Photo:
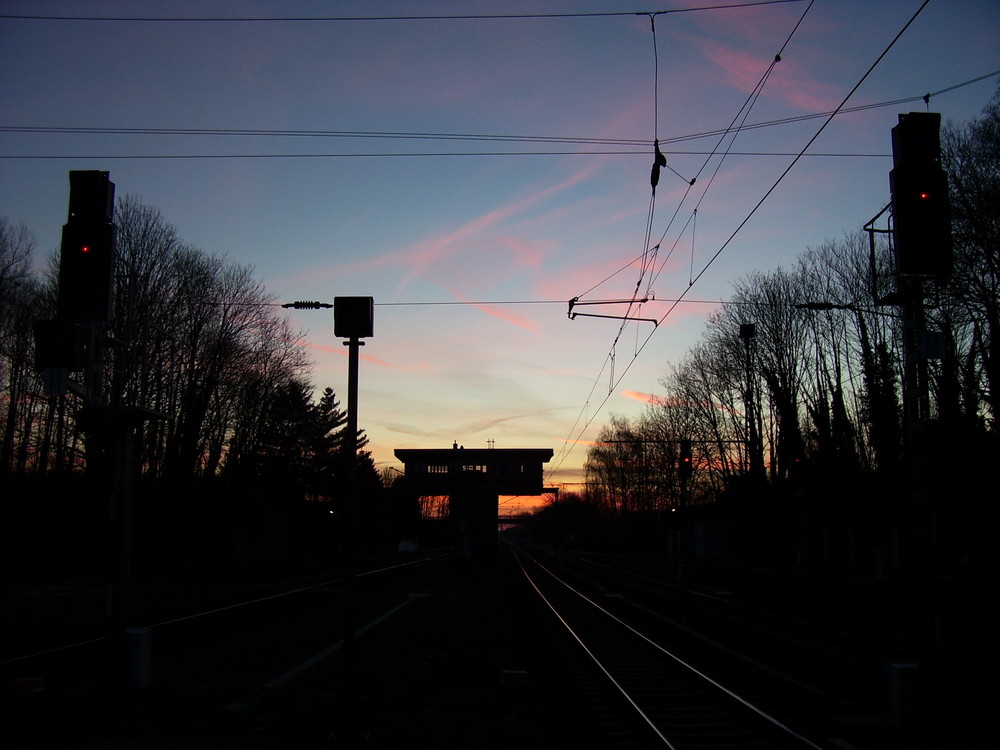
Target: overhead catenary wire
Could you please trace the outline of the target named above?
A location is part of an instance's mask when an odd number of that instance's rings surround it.
[[[698,208],[696,207],[692,213],[691,251],[689,275],[689,286],[693,284],[694,262],[696,242]]]
[[[515,20],[591,18],[601,18],[646,15],[645,11],[609,11],[605,12],[583,12],[504,14],[450,14],[428,15],[370,16],[187,16],[180,17],[160,16],[111,16],[0,14],[0,18],[13,20],[52,21],[189,23],[257,23],[280,22],[340,22],[437,21]],[[799,2],[804,0],[748,0],[748,1],[696,7],[670,9],[656,12],[662,14],[714,11]]]
[[[721,246],[694,278],[692,284],[698,281],[721,254],[745,225],[783,180],[812,144],[825,129],[836,115],[836,109],[824,122],[783,171]],[[930,0],[925,0],[921,5],[888,45],[844,98],[840,104],[844,104],[862,84],[895,44],[902,35],[926,6]],[[670,314],[669,309],[665,316]]]
[[[373,302],[373,306],[392,307],[446,306],[531,305],[566,305],[566,300],[554,299],[522,300],[449,300]],[[696,299],[675,297],[673,298],[651,298],[642,300],[644,304],[658,303],[663,304],[680,303],[724,306],[728,305],[773,307],[773,303],[716,299]],[[268,307],[266,306],[293,308],[294,303],[264,302],[252,302],[229,300],[205,300],[202,304],[235,306],[240,305]],[[626,303],[630,301],[626,299],[607,299],[605,300],[593,300],[578,304],[605,304]],[[327,303],[319,302],[320,308],[330,307]]]
[[[667,166],[667,159],[661,151],[658,136],[658,72],[659,64],[656,41],[655,13],[649,13],[654,65],[653,88],[653,134],[654,156],[650,177],[651,190],[647,212],[638,279],[626,309],[622,315],[595,314],[584,314],[585,317],[601,317],[621,320],[619,328],[612,344],[608,357],[610,367],[609,376],[612,383],[615,379],[616,350],[620,339],[628,323],[643,320],[632,313],[637,304],[641,306],[639,299],[641,286],[650,268],[653,267],[659,246],[651,246],[651,240],[656,202],[656,190],[659,180],[661,168]],[[571,299],[569,317],[574,320],[578,315],[572,313],[573,301]]]
[[[580,151],[546,151],[360,152],[151,154],[22,154],[0,153],[0,159],[81,159],[148,160],[350,158],[413,158],[450,157],[647,155],[649,140],[638,139],[500,134],[426,133],[417,132],[196,128],[98,127],[9,124],[0,126],[0,133],[72,135],[129,135],[142,136],[307,138],[497,142],[636,147],[632,149],[608,149]],[[666,155],[712,155],[717,151],[669,149],[667,145],[720,136],[725,134],[799,123],[821,118],[921,102],[999,76],[999,69],[929,93],[851,107],[759,122],[690,134],[659,138],[661,150]],[[892,158],[890,153],[812,152],[802,158]],[[764,156],[771,157],[798,156],[796,152],[772,151],[730,151],[729,156]]]
[[[637,300],[642,283],[648,278],[645,297],[650,297],[652,290],[652,285],[659,272],[646,275],[654,266],[660,245],[672,226],[697,179],[709,164],[714,154],[728,139],[728,143],[694,209],[701,205],[732,147],[738,134],[738,124],[745,123],[754,105],[767,82],[775,66],[781,59],[781,54],[813,3],[811,1],[777,53],[731,122],[729,128],[721,134],[712,155],[708,156],[694,177],[690,181],[659,241],[654,245],[651,240],[653,210],[655,203],[655,190],[658,179],[660,165],[666,163],[654,134],[654,141],[656,153],[651,180],[652,192],[644,240],[644,251],[639,271],[639,277],[633,295],[633,303]],[[613,364],[615,351],[627,323],[637,319],[632,314],[632,303],[622,316],[622,323],[612,343],[609,355],[612,359],[612,384],[614,381],[614,368]],[[651,29],[654,39],[654,58],[655,54],[655,19],[651,16]],[[673,248],[661,262],[661,271],[673,252]]]
[[[9,154],[0,154],[0,159],[13,160],[191,160],[224,160],[229,159],[252,160],[311,159],[392,158],[496,157],[569,156],[648,156],[648,150],[636,151],[536,151],[446,152],[336,153],[273,153],[263,154],[245,153],[223,154]],[[812,157],[845,158],[871,158],[886,159],[891,158],[891,153],[814,153],[805,156]],[[757,156],[780,157],[796,156],[796,152],[729,152],[729,156]],[[714,155],[712,151],[667,151],[666,153],[681,155]]]
[[[559,469],[572,449],[610,397],[620,379],[616,377],[617,346],[628,322],[633,305],[630,303],[599,372],[595,379],[587,398],[563,444],[555,467],[551,470],[552,474]],[[655,159],[651,176],[652,192],[644,241],[644,250],[641,256],[640,274],[632,298],[633,302],[637,299],[638,293],[646,273],[652,227],[653,208],[655,204],[655,189],[658,181],[659,167],[667,162],[661,153],[657,135],[654,131]],[[607,392],[593,416],[589,416],[574,441],[573,436],[582,417],[590,408],[590,404],[605,370],[609,370],[609,379]],[[664,232],[665,237],[697,179],[697,175],[689,183]],[[747,106],[745,102],[728,127],[722,134],[712,154],[725,139],[726,135],[739,118],[739,112],[743,112]],[[640,345],[637,334],[636,346],[633,356],[621,377],[626,374],[646,343]],[[650,15],[651,29],[654,40],[654,57],[655,55],[655,16]],[[755,92],[759,90],[763,83],[758,83]],[[706,158],[705,165],[713,157]],[[772,63],[768,70],[774,67]],[[654,102],[656,96],[654,91]],[[658,121],[654,118],[654,123]],[[572,300],[570,304],[572,310]]]
[[[695,251],[694,240],[694,229],[698,210],[707,196],[714,181],[727,157],[732,155],[732,149],[737,137],[742,131],[745,124],[764,87],[788,45],[814,4],[811,0],[775,55],[755,87],[748,96],[741,109],[730,124],[731,132],[729,143],[707,183],[702,189],[701,196],[695,204],[692,214],[692,247],[689,278],[689,286],[694,283],[693,275]],[[662,261],[659,269],[651,276],[650,287],[659,276],[673,252],[674,246]],[[696,174],[696,180],[708,165],[713,156],[709,156]],[[670,230],[672,222],[665,228],[660,240],[661,244]],[[720,136],[717,148],[725,142],[728,133]],[[681,208],[679,203],[675,217]],[[681,204],[688,196],[686,192]],[[683,236],[678,234],[677,242]]]
[[[714,254],[659,320],[660,323],[664,322],[684,299],[687,293],[714,263],[782,181],[852,96],[885,57],[925,8],[929,0],[924,1],[845,96],[838,107],[834,109],[796,156],[782,172]],[[576,433],[576,427],[580,421],[579,415],[559,455],[558,462],[551,472],[558,471],[575,444],[581,439],[583,434],[610,398],[614,390],[627,374],[658,328],[657,326],[647,337],[633,358],[628,362],[608,393],[580,431]],[[591,409],[590,401],[594,391],[593,387],[584,409]],[[599,382],[603,372],[603,367],[595,383]]]
[[[657,13],[649,13],[654,63],[653,96],[653,114],[654,158],[651,174],[651,194],[646,226],[643,242],[644,251],[639,277],[633,295],[633,304],[638,296],[640,288],[649,268],[654,264],[659,245],[651,247],[651,241],[656,199],[656,188],[659,181],[660,169],[668,166],[667,159],[660,149],[658,120],[659,110],[659,62],[655,22]],[[622,324],[622,330],[631,313],[632,304],[630,304]]]
[[[659,64],[656,40],[655,13],[649,13],[654,65],[653,86],[653,133],[654,159],[650,175],[651,190],[647,211],[646,225],[643,240],[643,250],[639,257],[640,266],[638,279],[630,299],[615,301],[627,303],[627,307],[622,315],[617,315],[574,312],[574,306],[580,297],[575,297],[568,302],[568,317],[572,320],[581,317],[614,319],[622,321],[604,365],[610,366],[609,376],[612,383],[615,379],[615,364],[617,344],[628,323],[640,321],[657,323],[654,319],[644,319],[632,314],[637,303],[641,305],[639,298],[640,289],[649,269],[654,265],[658,246],[652,248],[650,243],[656,204],[656,188],[658,184],[661,168],[667,166],[667,161],[660,148],[658,137],[658,98]],[[590,301],[583,304],[602,304],[598,301]]]
[[[707,182],[701,190],[701,195],[695,205],[691,215],[692,219],[685,226],[692,223],[698,209],[707,196],[715,180],[727,158],[732,155],[732,147],[739,132],[739,128],[735,127],[730,131],[721,135],[715,149],[709,154],[691,182],[689,188],[678,203],[677,207],[670,221],[665,228],[658,244],[664,241],[697,179],[715,156],[718,155],[718,149],[728,140],[728,145],[724,150]],[[776,56],[747,99],[737,116],[742,113],[744,122],[756,102],[776,63],[781,57]],[[650,276],[650,287],[655,282],[671,257],[676,246],[676,241],[668,253],[664,256],[657,271]],[[694,256],[693,247],[691,263],[693,270]]]
[[[36,125],[0,125],[0,132],[23,133],[145,135],[288,137],[321,138],[348,138],[497,141],[607,145],[632,145],[648,148],[649,140],[635,138],[523,135],[514,134],[468,133],[303,129],[191,128],[141,127],[103,127]],[[1000,75],[1000,70],[995,70],[933,92],[878,102],[740,125],[737,130],[744,131],[797,123],[828,117],[832,114],[847,114],[920,102],[929,103],[930,99]],[[725,128],[677,136],[660,138],[661,145],[714,137],[728,133],[738,128],[732,124]]]
[[[708,155],[694,177],[688,182],[688,186],[678,203],[658,242],[654,245],[655,251],[659,250],[696,182],[728,137],[729,141],[708,182],[702,189],[701,195],[694,209],[695,213],[704,200],[727,156],[731,156],[736,137],[743,128],[754,105],[782,54],[814,3],[810,0],[809,4],[803,12],[763,74],[725,130],[718,131],[719,137],[714,148]],[[660,262],[659,269],[649,276],[645,297],[651,296],[652,286],[672,256],[676,243],[683,234],[683,229],[674,244]],[[651,226],[647,224],[646,248],[651,244],[650,236]],[[694,249],[692,249],[690,284],[693,276]],[[640,272],[640,285],[645,275],[646,269],[645,264]],[[659,158],[659,142],[654,140]],[[653,30],[655,51],[655,24]],[[690,218],[685,227],[692,222]]]

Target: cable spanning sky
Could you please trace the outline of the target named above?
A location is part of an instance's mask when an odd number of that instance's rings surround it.
[[[668,371],[699,338],[706,318],[737,276],[792,263],[801,251],[857,230],[888,202],[889,133],[900,112],[932,110],[957,123],[977,116],[1000,81],[1000,4],[986,0],[881,0],[754,3],[658,0],[650,6],[625,0],[329,2],[7,0],[0,11],[0,214],[34,232],[39,268],[57,245],[66,214],[70,169],[108,169],[119,191],[154,205],[192,245],[253,268],[278,303],[370,294],[376,301],[376,334],[362,351],[360,417],[379,465],[394,465],[392,449],[451,446],[552,447],[561,458],[549,482],[578,482],[587,444],[613,413],[635,417]],[[330,311],[287,311],[308,333],[315,386],[346,394],[346,350],[333,335]],[[642,293],[656,297],[632,313],[660,324],[567,316],[567,300],[631,299],[643,271]],[[651,172],[657,139],[665,161],[651,202]]]

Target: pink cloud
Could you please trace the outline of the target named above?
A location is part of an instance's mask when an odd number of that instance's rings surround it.
[[[516,314],[508,310],[495,305],[477,304],[473,304],[472,306],[489,315],[522,328],[536,334],[539,333],[538,327],[534,322]],[[449,289],[459,301],[468,302],[469,300],[457,290],[449,287]]]
[[[522,328],[536,334],[540,333],[537,326],[534,322],[508,311],[495,306],[479,305],[474,306],[487,314]]]
[[[625,397],[643,403],[655,405],[663,405],[666,400],[662,397],[651,394],[629,390],[624,390],[619,393]]]
[[[638,263],[638,252],[623,252],[619,245],[608,249],[604,259],[591,263],[582,263],[562,272],[557,276],[545,278],[539,286],[539,293],[546,298],[563,298],[568,299],[581,294],[599,282],[598,287],[588,297],[616,297],[630,295],[635,286]]]
[[[467,221],[456,229],[443,235],[429,238],[390,254],[373,260],[367,265],[379,267],[390,266],[397,267],[401,265],[408,269],[400,284],[400,288],[424,274],[430,267],[467,249],[479,236],[508,219],[535,207],[552,197],[593,176],[599,166],[591,161],[560,182],[526,194],[479,216]]]
[[[523,194],[469,221],[447,234],[426,239],[375,261],[376,265],[405,265],[410,269],[400,286],[424,273],[429,267],[466,249],[474,239],[507,220],[522,215],[571,188],[596,176],[614,156],[596,156],[580,162],[580,166],[561,181]],[[515,256],[517,262],[527,267],[537,268],[553,248],[552,244],[529,244],[507,233],[496,241],[507,246]],[[598,135],[609,137],[631,134],[643,111],[649,107],[648,101],[642,100],[620,109],[615,119],[601,127]],[[582,210],[593,216],[600,208],[590,205],[583,208],[575,204],[558,207],[540,217],[535,216],[518,227],[535,226],[564,217],[573,212]],[[582,147],[583,151],[601,149],[599,145]],[[628,213],[642,213],[638,208]]]
[[[534,268],[540,268],[547,254],[546,249],[541,246],[541,243],[528,243],[516,237],[510,236],[500,238],[499,243],[507,247],[514,256],[516,265]]]
[[[830,86],[810,77],[791,60],[781,60],[765,84],[762,94],[766,97],[777,99],[807,112],[825,111],[836,105],[837,99],[836,93]],[[726,81],[739,90],[749,94],[757,85],[761,76],[771,63],[771,58],[764,55],[744,52],[734,49],[726,44],[710,40],[695,41],[705,56],[721,70]]]
[[[539,269],[547,258],[558,249],[558,242],[543,240],[527,241],[512,232],[520,233],[576,215],[591,218],[602,215],[602,206],[591,199],[556,206],[540,213],[535,210],[554,197],[585,181],[596,178],[609,162],[618,160],[615,156],[597,155],[586,159],[572,162],[577,168],[560,181],[536,189],[532,188],[444,233],[430,236],[392,251],[354,263],[340,264],[335,269],[315,270],[308,275],[312,279],[345,275],[389,268],[403,273],[396,290],[401,290],[442,263],[487,240],[492,244],[505,246],[513,254],[515,263],[525,268]],[[601,134],[610,137],[631,130],[640,109],[648,108],[648,102],[641,102],[622,109],[614,120],[603,127]],[[581,147],[582,151],[602,148],[595,145]],[[628,209],[628,214],[640,214],[641,209]],[[623,217],[615,214],[612,220],[617,221]],[[504,225],[501,235],[496,229]],[[504,222],[517,221],[505,226]]]

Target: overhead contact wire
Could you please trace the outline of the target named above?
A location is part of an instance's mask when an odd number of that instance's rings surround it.
[[[861,84],[860,80],[843,101],[839,107],[831,113],[820,129],[806,145],[799,154],[777,180],[758,203],[751,212],[740,224],[722,248],[720,248],[706,266],[700,271],[698,275],[692,278],[689,275],[689,283],[674,303],[670,306],[666,312],[658,321],[656,325],[640,346],[637,339],[637,346],[634,354],[621,373],[616,379],[613,372],[608,392],[603,399],[600,405],[586,422],[575,438],[572,437],[580,418],[578,417],[564,445],[570,445],[581,438],[584,433],[610,398],[616,388],[621,381],[627,374],[638,357],[658,329],[660,324],[665,321],[694,284],[721,253],[725,247],[747,222],[757,209],[770,194],[791,168],[795,164],[811,143],[815,141],[819,134],[840,110],[849,98]],[[813,0],[810,0],[809,4],[791,31],[758,83],[731,122],[729,127],[721,135],[712,154],[707,157],[701,168],[691,181],[675,212],[662,236],[665,237],[671,225],[675,219],[697,178],[706,167],[720,146],[724,143],[727,136],[733,129],[737,122],[741,120],[744,124],[754,103],[759,98],[760,92],[767,81],[777,62],[781,61],[781,54],[785,49],[793,36],[800,26],[806,14],[812,6]],[[866,77],[888,51],[888,47],[871,67],[864,77]],[[557,470],[568,455],[571,450],[571,448],[562,455],[559,462],[553,471]],[[654,275],[654,279],[660,272],[665,265],[667,259],[664,259],[658,271]],[[735,135],[739,132],[738,129],[733,132],[733,137],[729,147],[731,150]],[[703,200],[705,193],[711,185],[711,179],[710,182],[703,192],[701,200]],[[693,264],[694,250],[692,247],[692,253],[691,270],[693,273]],[[613,362],[614,354],[614,347],[609,357]],[[600,381],[600,372],[594,384]],[[905,26],[896,39],[902,34],[906,27]],[[620,335],[625,323],[619,331],[618,337]],[[659,152],[658,142],[655,146]],[[655,29],[654,31],[654,45],[655,43]],[[895,43],[895,38],[890,46]],[[615,343],[619,340],[616,336]],[[925,0],[925,4],[930,0]],[[906,24],[912,23],[912,20]],[[718,169],[715,170],[717,175]],[[602,374],[604,369],[602,366]],[[591,395],[594,389],[592,388]]]
[[[618,11],[613,12],[536,13],[520,14],[477,14],[386,16],[337,16],[231,17],[204,17],[78,16],[50,16],[19,14],[0,14],[0,18],[14,20],[55,21],[121,22],[161,22],[216,23],[279,22],[353,22],[418,21],[519,20],[574,18],[598,18],[645,15],[645,12]],[[803,0],[751,0],[747,2],[656,11],[663,14],[722,10],[798,2]]]
[[[847,94],[838,107],[834,110],[786,168],[716,252],[695,277],[693,281],[678,297],[659,320],[660,324],[665,321],[693,286],[698,281],[738,234],[765,201],[783,180],[798,161],[840,111],[843,106],[864,82],[924,9],[930,0],[925,0]],[[625,376],[637,357],[635,357],[626,366],[616,383],[616,387]],[[642,344],[640,351],[645,348],[657,329],[655,328]]]
[[[694,207],[689,223],[696,224],[696,214],[726,159],[731,154],[737,135],[745,129],[746,122],[764,87],[786,48],[806,17],[815,0],[811,0],[807,6],[741,108],[731,122],[729,128],[721,135],[712,154],[707,157],[695,177],[695,181],[708,165],[720,146],[729,138],[729,143]],[[673,252],[674,247],[683,235],[682,230],[667,256],[663,260],[651,279],[650,285],[659,277]],[[693,234],[688,287],[694,283],[694,260],[695,254],[694,237]],[[660,239],[661,245],[674,221],[666,227]],[[687,197],[686,193],[682,201]]]

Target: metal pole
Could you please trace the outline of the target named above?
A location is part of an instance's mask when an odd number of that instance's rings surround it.
[[[932,710],[933,703],[929,691],[934,684],[939,642],[932,564],[933,518],[931,508],[930,486],[933,478],[929,473],[931,458],[928,443],[930,435],[930,401],[927,356],[921,344],[926,332],[923,284],[919,277],[903,278],[899,280],[903,291],[904,343],[904,416],[905,426],[904,451],[911,502],[915,587],[915,610],[922,638],[916,698],[919,710],[910,709],[904,712],[907,717],[926,720],[925,712]]]
[[[358,420],[357,416],[358,402],[359,348],[365,344],[356,337],[352,337],[345,344],[349,349],[348,396],[348,440],[346,448],[350,453],[355,454],[357,449],[357,430]]]
[[[340,723],[345,746],[353,746],[358,737],[356,684],[358,672],[356,645],[356,623],[358,539],[359,491],[357,454],[358,448],[358,393],[359,347],[365,344],[360,339],[374,335],[372,297],[334,297],[334,335],[347,339],[344,344],[349,350],[347,418],[345,441],[342,446],[343,458],[346,462],[344,479],[347,491],[343,506],[344,518],[341,531],[346,537],[344,546],[346,575],[344,610],[344,670],[341,688]]]
[[[346,462],[346,477],[347,495],[344,507],[345,517],[343,526],[346,537],[344,546],[347,570],[345,592],[344,625],[344,677],[342,685],[342,726],[348,743],[352,742],[357,731],[355,683],[357,679],[356,629],[357,575],[358,496],[357,463],[359,347],[365,345],[355,335],[344,342],[349,351],[347,415],[346,439],[343,449]]]
[[[346,484],[348,490],[345,507],[347,537],[345,546],[349,578],[349,591],[353,592],[356,574],[357,542],[358,524],[357,520],[358,502],[357,462],[359,351],[359,347],[365,344],[356,337],[352,337],[343,344],[349,348],[348,390],[346,441],[344,447],[345,460],[347,461]],[[353,644],[354,636],[354,628],[352,608],[353,602],[348,602],[348,623],[347,644]]]
[[[348,464],[346,477],[348,492],[346,507],[348,519],[347,530],[348,537],[347,542],[348,562],[351,576],[354,576],[357,552],[357,538],[358,526],[357,521],[358,499],[357,464],[359,354],[359,347],[365,344],[356,337],[351,337],[345,344],[349,349],[348,394],[347,415],[347,432],[344,450]]]

